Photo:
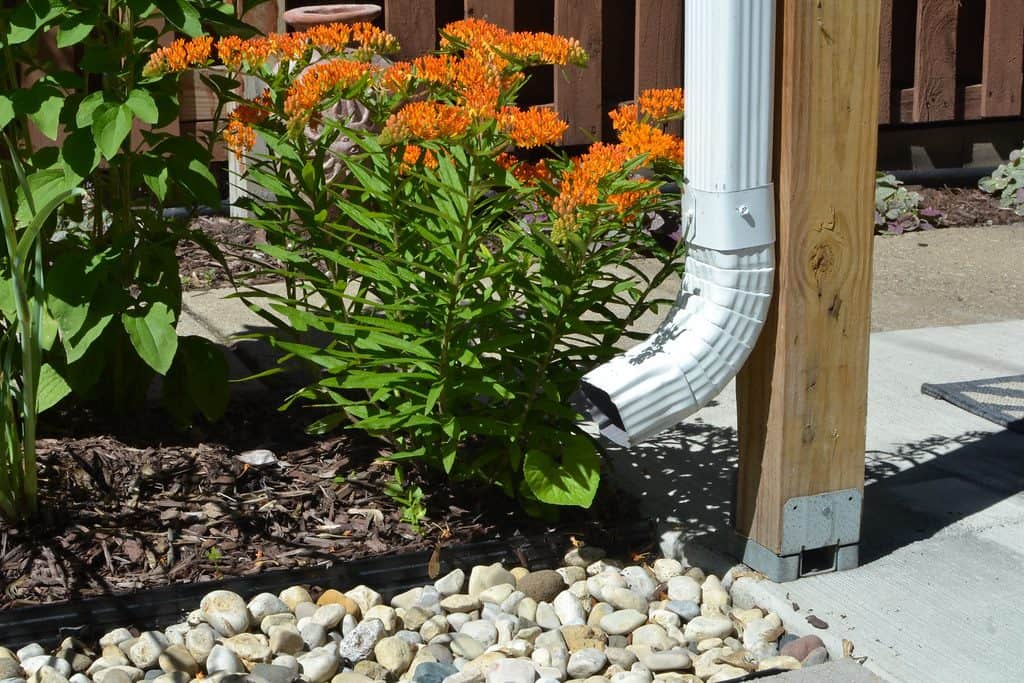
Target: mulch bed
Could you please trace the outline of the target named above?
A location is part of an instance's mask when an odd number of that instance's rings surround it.
[[[1012,212],[1000,208],[997,200],[990,195],[977,189],[961,188],[915,188],[922,196],[922,206],[933,208],[943,214],[937,219],[938,227],[977,227],[991,225],[1004,225],[1024,222],[1024,218]]]
[[[182,433],[173,430],[159,411],[106,426],[102,418],[79,410],[51,417],[39,442],[42,521],[27,529],[0,527],[0,559],[3,581],[0,609],[123,592],[181,582],[198,582],[292,568],[316,566],[386,553],[429,550],[477,540],[545,534],[551,525],[527,517],[495,490],[463,483],[455,487],[433,473],[413,471],[409,477],[425,491],[428,514],[419,534],[401,520],[400,507],[383,492],[392,475],[389,465],[377,461],[384,445],[351,432],[316,438],[303,433],[306,416],[275,411],[273,399],[257,405],[237,405],[222,422]],[[558,530],[599,538],[602,530],[620,523],[630,502],[619,493],[604,489],[591,511],[569,510],[558,523]],[[269,449],[280,464],[249,467],[237,456],[256,449]]]

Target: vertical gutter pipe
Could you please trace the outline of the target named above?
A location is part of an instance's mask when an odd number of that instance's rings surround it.
[[[767,316],[774,278],[775,206],[771,180],[774,82],[775,0],[687,0],[685,4],[685,83],[687,106],[684,127],[687,178],[681,207],[687,247],[685,273],[675,306],[660,327],[645,341],[585,375],[582,390],[591,403],[591,412],[604,436],[623,445],[641,442],[672,426],[706,405],[735,376],[751,351]]]

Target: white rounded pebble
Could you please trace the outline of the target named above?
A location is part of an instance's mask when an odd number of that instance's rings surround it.
[[[647,616],[639,611],[631,609],[615,611],[601,619],[600,624],[600,628],[608,634],[613,635],[627,635],[643,625],[647,622]]]
[[[244,667],[239,656],[226,646],[218,644],[214,646],[206,661],[206,672],[211,675],[221,671],[228,673],[244,673]]]
[[[310,683],[323,683],[331,679],[337,671],[340,664],[339,656],[332,650],[325,648],[316,648],[297,659],[303,678]]]
[[[277,596],[271,593],[261,593],[251,599],[247,605],[247,608],[251,617],[252,623],[261,623],[264,618],[271,615],[290,613],[290,608]]]
[[[434,582],[434,588],[443,596],[447,597],[461,592],[465,583],[465,572],[461,569],[456,569]]]
[[[303,586],[293,586],[282,590],[278,597],[293,613],[298,605],[302,603],[309,603],[313,602],[312,598],[308,591]]]
[[[567,674],[576,679],[586,678],[597,674],[605,668],[607,664],[607,659],[603,651],[593,648],[584,648],[572,654],[568,660],[567,669]]]
[[[669,600],[680,601],[691,601],[699,604],[701,600],[701,587],[699,583],[689,576],[683,575],[671,578],[668,582],[667,589]]]
[[[229,637],[246,631],[249,627],[249,613],[245,602],[238,594],[224,590],[215,590],[205,595],[200,604],[200,609],[205,620],[210,626],[222,636]]]
[[[586,622],[587,615],[582,603],[578,597],[569,591],[563,591],[556,596],[552,604],[552,606],[562,626],[584,625]]]

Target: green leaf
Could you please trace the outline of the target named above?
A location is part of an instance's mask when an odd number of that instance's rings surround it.
[[[172,26],[191,37],[199,36],[202,32],[202,28],[200,15],[193,5],[185,0],[155,0],[154,4]]]
[[[104,103],[104,93],[101,91],[96,91],[83,98],[76,111],[75,119],[76,125],[80,128],[86,128],[91,126],[93,122],[94,113],[99,106]]]
[[[40,368],[40,372],[37,393],[37,411],[41,413],[57,404],[71,392],[71,388],[61,375],[49,364],[43,364]]]
[[[4,95],[0,95],[0,129],[5,128],[14,118],[15,114],[13,102],[10,97]]]
[[[68,189],[68,183],[62,168],[46,168],[35,172],[27,177],[27,186],[31,194],[32,202],[38,212],[40,207],[45,206]],[[16,217],[19,223],[27,224],[33,220],[34,216],[25,194],[25,188],[19,186],[17,190],[18,206]]]
[[[41,29],[64,11],[63,3],[51,3],[44,0],[37,0],[33,2],[24,1],[17,3],[17,7],[10,16],[9,30],[3,41],[11,45],[17,45],[28,41]]]
[[[161,302],[151,304],[141,315],[133,312],[126,312],[121,315],[122,323],[134,347],[141,358],[154,370],[164,376],[170,368],[178,348],[178,339],[175,328],[175,314],[167,305]]]
[[[528,486],[538,500],[549,504],[588,507],[592,504],[599,482],[600,461],[593,444],[587,437],[573,434],[566,437],[561,445],[561,462],[557,461],[546,452],[535,448],[528,450],[523,463],[523,473]]]
[[[86,128],[73,131],[66,138],[61,148],[60,152],[64,167],[64,173],[70,181],[80,182],[91,175],[101,161],[100,152],[93,137],[91,130]]]
[[[159,118],[159,113],[157,105],[154,99],[150,93],[144,90],[138,89],[134,89],[129,93],[126,103],[136,117],[146,124],[156,124]]]
[[[74,16],[62,22],[58,30],[56,42],[58,48],[64,48],[69,47],[81,42],[89,36],[95,26],[95,21],[87,21],[84,14],[75,14]]]
[[[180,337],[177,355],[164,383],[164,399],[170,411],[186,424],[197,409],[208,420],[213,421],[222,417],[229,403],[228,374],[228,365],[223,353],[213,342],[197,336]]]
[[[106,104],[95,116],[92,123],[92,130],[98,147],[104,158],[111,159],[117,154],[122,143],[131,131],[133,116],[131,108],[126,105],[120,105]]]

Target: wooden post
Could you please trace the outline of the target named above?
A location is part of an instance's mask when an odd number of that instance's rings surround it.
[[[1022,96],[1024,69],[1022,65],[1024,38],[1024,4],[1018,0],[987,0],[983,55],[983,93],[981,103],[981,117],[1018,116],[1022,113]]]
[[[959,0],[919,0],[918,4],[913,109],[914,122],[953,120],[956,113],[956,35]]]
[[[778,0],[775,142],[778,240],[775,296],[768,320],[753,352],[737,380],[740,455],[735,522],[739,531],[765,553],[804,574],[803,551],[852,543],[855,564],[864,470],[874,184],[878,117],[878,40],[880,0]],[[856,505],[854,538],[828,538],[819,546],[802,543],[784,523],[806,513],[816,534],[828,520],[815,518],[811,497],[841,492],[841,505]]]
[[[638,98],[642,91],[649,88],[676,88],[682,85],[682,46],[680,38],[683,34],[683,5],[677,0],[637,0],[635,10],[634,100]],[[681,122],[675,121],[667,127],[668,131],[678,135],[681,131]]]
[[[400,59],[413,58],[434,51],[437,43],[437,16],[435,0],[385,0],[384,5],[385,30],[397,38],[401,46]]]
[[[507,30],[514,30],[515,18],[515,0],[464,0],[464,10],[466,18],[475,18],[485,20]]]
[[[554,82],[554,97],[556,110],[570,125],[561,143],[567,145],[587,144],[601,138],[602,121],[602,0],[554,0],[554,32],[559,35],[577,38],[589,55],[589,63],[586,68],[568,67],[563,74],[556,71]]]

